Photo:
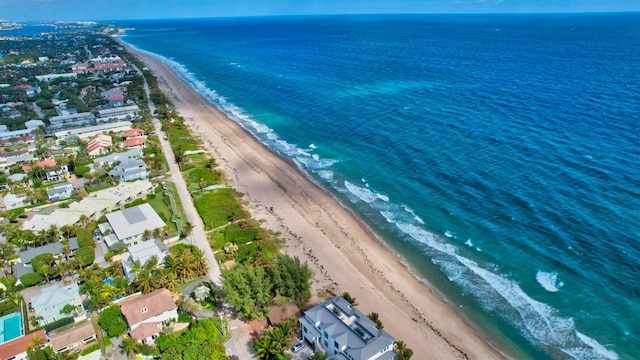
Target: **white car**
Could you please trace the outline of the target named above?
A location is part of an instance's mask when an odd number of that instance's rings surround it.
[[[294,353],[298,352],[300,350],[304,347],[304,343],[303,342],[299,342],[297,343],[291,347],[291,351]]]

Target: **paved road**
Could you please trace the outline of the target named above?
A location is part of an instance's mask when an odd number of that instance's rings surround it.
[[[175,160],[175,156],[168,142],[163,140],[165,134],[161,131],[161,122],[156,116],[152,116],[156,134],[160,140],[162,149],[170,168],[169,172],[171,176],[170,180],[175,184],[176,188],[188,221],[193,227],[191,231],[184,240],[189,244],[195,245],[202,250],[205,258],[209,266],[208,278],[217,285],[221,285],[219,266],[213,255],[212,251],[209,245],[202,220],[196,210],[191,196],[187,189],[186,183]],[[155,105],[151,100],[149,87],[145,78],[144,85],[148,100],[148,106],[152,115],[154,114],[156,109]],[[142,74],[141,70],[137,69],[140,74]]]
[[[185,240],[188,243],[198,246],[203,252],[209,266],[208,278],[217,285],[221,285],[220,269],[216,260],[208,243],[204,226],[201,219],[196,210],[191,196],[187,189],[185,181],[175,160],[175,156],[168,142],[163,140],[165,134],[161,131],[161,122],[157,117],[153,116],[153,121],[155,128],[155,132],[161,142],[162,149],[170,168],[171,181],[175,184],[187,218],[193,227],[190,233]],[[253,351],[253,345],[249,331],[248,324],[232,316],[231,318],[227,317],[232,334],[231,339],[224,344],[227,349],[227,355],[237,355],[241,360],[250,359],[257,359]],[[144,79],[144,85],[148,100],[148,105],[152,116],[156,109],[155,104],[151,101],[150,92],[146,79]],[[137,71],[143,76],[142,72],[132,64]]]

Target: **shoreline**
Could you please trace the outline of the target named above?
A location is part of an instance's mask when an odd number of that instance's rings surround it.
[[[471,325],[431,286],[418,278],[408,265],[396,254],[355,214],[327,190],[318,184],[289,160],[279,156],[242,127],[222,113],[194,90],[161,60],[118,39],[126,48],[146,65],[158,79],[158,85],[172,102],[187,124],[205,143],[208,151],[215,157],[231,185],[248,200],[247,210],[258,220],[264,219],[264,227],[281,233],[286,242],[284,250],[291,256],[297,256],[303,261],[307,261],[314,272],[312,302],[317,302],[317,291],[338,295],[346,291],[357,299],[359,308],[363,313],[378,312],[388,332],[398,340],[402,340],[417,354],[426,354],[435,359],[472,358],[507,358],[504,354],[494,347]]]

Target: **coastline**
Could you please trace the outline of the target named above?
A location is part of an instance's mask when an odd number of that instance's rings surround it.
[[[472,358],[506,358],[494,348],[448,304],[442,301],[434,291],[415,277],[397,255],[390,251],[364,223],[330,194],[312,181],[293,165],[275,154],[198,94],[166,64],[152,56],[123,43],[129,51],[145,63],[157,77],[159,86],[172,101],[191,129],[202,138],[235,189],[244,194],[249,204],[247,208],[255,219],[265,219],[263,226],[271,230],[280,232],[286,240],[285,252],[308,262],[315,274],[313,286],[314,300],[318,290],[324,290],[337,295],[346,291],[357,299],[359,309],[365,313],[377,312],[388,331],[398,340],[402,340],[417,354],[426,354],[435,359]],[[272,207],[274,212],[265,210]]]

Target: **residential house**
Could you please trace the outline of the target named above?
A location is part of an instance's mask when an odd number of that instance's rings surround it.
[[[160,240],[156,239],[142,242],[128,247],[129,256],[122,261],[125,276],[129,281],[133,281],[135,277],[135,274],[132,270],[136,262],[142,266],[148,262],[152,257],[156,258],[158,264],[162,264],[164,259],[169,252],[165,245]]]
[[[170,291],[166,289],[159,289],[146,295],[136,294],[132,295],[117,302],[120,307],[123,314],[129,327],[129,333],[132,338],[142,343],[153,343],[154,341],[162,331],[165,324],[178,319],[177,309]]]
[[[27,129],[34,130],[45,126],[45,123],[41,120],[30,120],[25,122],[25,125]]]
[[[21,228],[35,232],[48,229],[53,225],[59,228],[66,225],[71,225],[75,224],[84,216],[91,220],[96,220],[108,212],[121,208],[126,204],[137,199],[144,199],[149,194],[153,193],[154,187],[150,181],[146,180],[139,180],[135,182],[121,183],[115,187],[105,189],[94,192],[84,198],[79,202],[73,202],[69,204],[69,208],[59,208],[48,214],[35,214],[32,218],[25,221]]]
[[[342,297],[335,297],[304,312],[304,316],[298,319],[304,340],[313,347],[314,351],[323,352],[338,359],[363,360],[386,360],[395,358],[393,350],[395,339],[385,331],[377,328],[375,323],[364,314],[355,308]]]
[[[110,176],[118,178],[119,182],[124,182],[146,178],[148,176],[148,172],[146,169],[146,163],[142,160],[129,160],[117,165],[108,173]]]
[[[66,305],[70,304],[74,306],[78,314],[84,314],[84,311],[78,285],[76,282],[66,285],[62,281],[55,284],[41,287],[27,289],[22,292],[23,296],[28,304],[29,313],[35,313],[32,315],[41,317],[40,324],[47,324],[71,316],[61,312]]]
[[[111,136],[106,134],[96,134],[90,138],[87,147],[87,153],[92,156],[99,155],[109,152],[109,151],[113,145]]]
[[[27,360],[27,351],[35,346],[41,347],[45,347],[46,334],[45,330],[42,329],[35,332],[22,336],[0,345],[0,360]],[[38,345],[34,345],[34,339],[39,339],[43,341]]]
[[[141,149],[137,148],[134,148],[127,151],[118,153],[113,153],[93,160],[94,164],[105,167],[109,167],[113,166],[117,162],[121,163],[127,161],[141,158],[143,153]]]
[[[46,177],[48,182],[56,182],[64,180],[64,175],[61,171],[54,168],[51,168],[46,171]]]
[[[123,242],[128,245],[134,245],[143,240],[142,235],[147,231],[152,231],[158,228],[163,228],[166,224],[149,204],[147,203],[119,211],[105,214],[113,233],[117,236],[118,240]]]
[[[65,246],[61,242],[57,242],[19,252],[20,257],[18,262],[13,266],[13,275],[19,278],[25,274],[34,272],[31,262],[34,257],[47,253],[51,254],[55,257],[62,256],[65,252]],[[72,258],[74,253],[79,247],[78,241],[76,237],[69,239],[68,248],[69,253],[66,255],[70,258]]]
[[[123,133],[123,137],[126,139],[124,140],[133,138],[140,137],[144,136],[145,134],[144,130],[137,128],[133,128],[129,130],[124,132]]]
[[[4,204],[4,209],[9,210],[18,208],[23,207],[27,205],[27,196],[25,195],[18,195],[9,193],[3,198]]]
[[[130,106],[118,107],[114,107],[106,109],[98,110],[99,115],[101,119],[108,120],[116,119],[121,120],[125,120],[134,118],[139,111],[139,107],[136,105],[132,105]],[[114,95],[108,99],[111,101],[118,101],[123,105],[123,95]]]
[[[143,137],[137,137],[125,140],[124,139],[123,146],[126,148],[144,148],[146,145],[146,139]]]
[[[73,327],[62,330],[50,331],[48,343],[49,345],[55,353],[59,353],[67,351],[72,352],[78,352],[87,347],[85,345],[97,339],[96,331],[90,320],[75,324]]]
[[[73,195],[74,188],[72,183],[67,182],[63,183],[55,184],[53,188],[45,189],[48,196],[49,200],[56,201],[70,197]]]

